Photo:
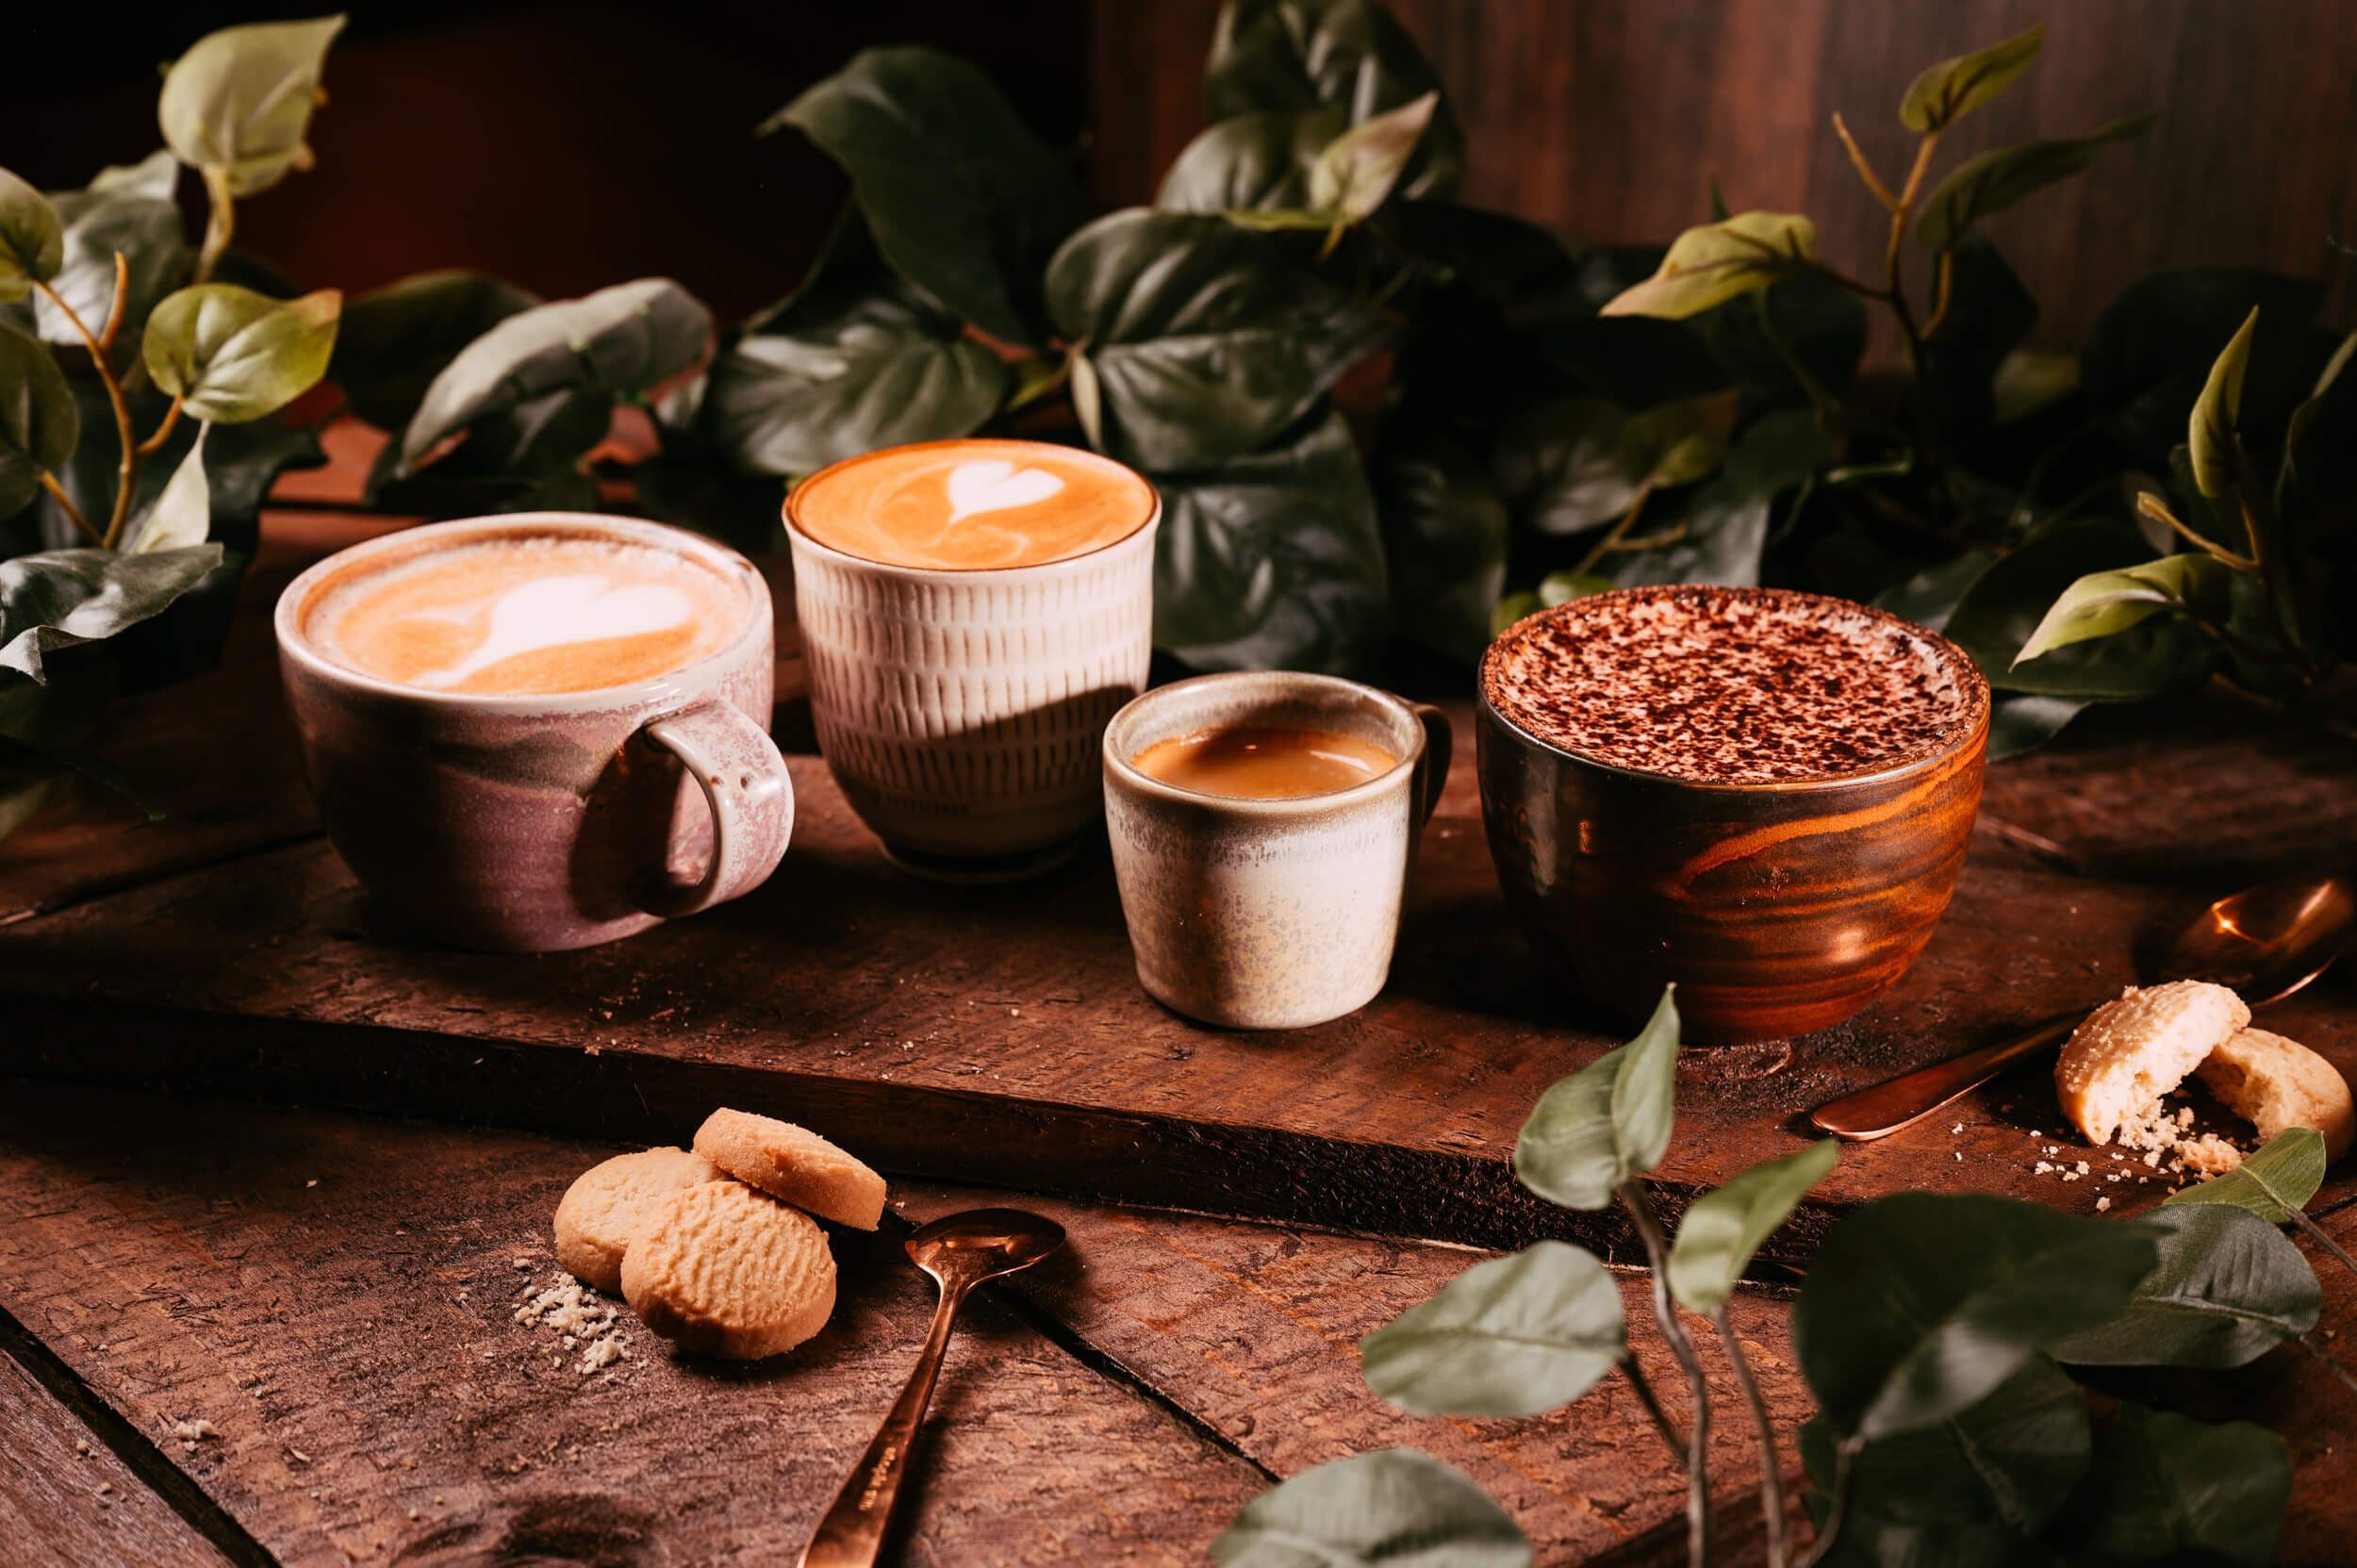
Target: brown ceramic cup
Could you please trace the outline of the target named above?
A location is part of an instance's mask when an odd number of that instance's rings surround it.
[[[411,528],[342,551],[300,574],[278,600],[274,619],[283,678],[311,788],[332,842],[365,887],[404,923],[452,945],[497,951],[563,950],[610,941],[747,893],[775,870],[792,832],[794,806],[790,778],[767,730],[774,677],[772,605],[763,578],[744,557],[696,536],[646,521],[585,514],[527,513]],[[553,536],[651,546],[694,558],[740,588],[745,607],[742,628],[712,655],[652,679],[604,688],[547,695],[490,695],[424,690],[371,677],[328,660],[305,637],[305,619],[322,593],[351,573],[378,569],[409,556],[469,542]]]
[[[1477,763],[1487,836],[1507,901],[1546,964],[1592,999],[1631,1022],[1644,1018],[1673,981],[1687,1039],[1706,1045],[1785,1038],[1829,1027],[1852,1015],[1898,980],[1932,937],[1965,860],[1981,789],[1988,726],[1988,686],[1970,657],[1945,639],[1860,605],[1842,609],[1888,621],[1933,650],[1969,708],[1947,743],[1888,767],[1795,782],[1713,784],[1611,765],[1541,740],[1504,716],[1492,681],[1498,644],[1484,660],[1476,728]],[[1712,593],[1778,595],[1775,589],[1711,589]]]
[[[1440,710],[1337,677],[1286,672],[1237,672],[1183,680],[1139,696],[1114,716],[1103,737],[1104,799],[1114,868],[1140,981],[1149,995],[1175,1011],[1219,1026],[1247,1029],[1302,1028],[1343,1015],[1372,1000],[1387,979],[1416,837],[1439,800],[1451,759],[1451,729]],[[1330,793],[1270,799],[1208,795],[1146,775],[1132,759],[1156,742],[1228,726],[1299,727],[1349,734],[1381,747],[1399,761],[1376,778]]]

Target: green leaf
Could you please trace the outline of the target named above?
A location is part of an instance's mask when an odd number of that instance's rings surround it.
[[[1921,133],[1942,130],[1968,113],[1991,100],[2028,67],[2042,44],[2044,26],[2041,23],[2020,34],[1973,53],[1943,60],[1926,69],[1913,80],[1903,98],[1899,118],[1907,128]]]
[[[1963,239],[1978,221],[2016,204],[2038,190],[2085,172],[2107,144],[2143,134],[2158,118],[2149,113],[2126,117],[2082,137],[2038,140],[1987,151],[1956,167],[1926,196],[1915,231],[1919,242],[1936,252],[1949,250]]]
[[[1760,1246],[1782,1226],[1799,1201],[1837,1163],[1838,1144],[1825,1139],[1793,1154],[1755,1165],[1692,1202],[1682,1220],[1669,1259],[1666,1279],[1673,1297],[1688,1310],[1706,1314],[1717,1312],[1731,1296]]]
[[[1693,316],[1748,291],[1762,289],[1795,271],[1814,254],[1814,224],[1803,215],[1753,211],[1711,224],[1688,229],[1673,242],[1655,275],[1610,299],[1601,309],[1604,316],[1636,315],[1676,320]]]
[[[1336,378],[1378,340],[1382,324],[1371,309],[1296,262],[1280,244],[1211,217],[1129,208],[1081,228],[1059,250],[1047,273],[1048,304],[1058,333],[1080,345],[1099,406],[1092,440],[1109,454],[1148,470],[1191,468],[1254,452],[1302,418]]]
[[[1479,460],[1460,443],[1442,436],[1415,440],[1403,435],[1376,441],[1372,476],[1385,545],[1393,628],[1402,635],[1450,657],[1472,660],[1490,640],[1490,611],[1504,590],[1511,533],[1508,512]]]
[[[1635,499],[1643,472],[1633,471],[1622,440],[1630,416],[1622,406],[1602,397],[1549,399],[1518,413],[1499,434],[1493,459],[1497,487],[1522,527],[1548,536],[1572,536],[1603,526],[1623,517]]]
[[[1386,623],[1384,560],[1373,503],[1347,426],[1339,414],[1326,409],[1262,451],[1205,467],[1153,472],[1164,509],[1157,544],[1154,604],[1155,644],[1196,669],[1291,668],[1343,673],[1365,670],[1377,652]]]
[[[63,260],[63,234],[59,216],[43,193],[9,171],[0,168],[0,304],[24,299],[35,282],[46,282],[57,274]]]
[[[1213,215],[1304,208],[1310,204],[1310,177],[1322,154],[1348,126],[1346,112],[1341,107],[1322,107],[1300,111],[1246,114],[1217,122],[1190,141],[1166,172],[1154,202],[1162,209]]]
[[[845,170],[880,252],[896,272],[958,316],[1008,343],[1039,343],[1045,338],[1037,281],[1055,248],[1084,221],[1087,210],[1067,161],[1034,139],[987,76],[968,62],[928,47],[864,49],[842,71],[804,91],[761,128],[796,125]]]
[[[1431,1299],[1408,1311],[1360,1342],[1362,1371],[1370,1390],[1398,1408],[1422,1415],[1521,1416],[1540,1413],[1574,1400],[1607,1374],[1626,1352],[1620,1291],[1601,1263],[1582,1248],[1558,1241],[1542,1241],[1520,1252],[1476,1264],[1456,1278]]]
[[[104,170],[84,190],[58,193],[52,199],[64,227],[62,262],[50,286],[92,332],[104,331],[116,293],[115,256],[124,256],[127,283],[124,318],[117,330],[121,343],[137,344],[152,309],[186,273],[189,253],[173,191],[180,167],[168,152],[159,151],[139,165]],[[44,296],[32,302],[41,337],[53,343],[79,345],[82,338],[66,312]]]
[[[1512,1158],[1516,1175],[1526,1188],[1558,1205],[1596,1211],[1610,1206],[1621,1184],[1652,1169],[1666,1149],[1672,1129],[1679,1023],[1673,987],[1668,987],[1648,1023],[1635,1039],[1548,1088],[1520,1131]]]
[[[2074,581],[2052,605],[2013,659],[2016,666],[2063,646],[2115,635],[2164,612],[2199,613],[2207,617],[2222,609],[2232,569],[2209,554],[2187,553],[2124,569],[2090,574]]]
[[[1938,1568],[2005,1568],[2040,1560],[2033,1542],[2061,1508],[2087,1468],[2093,1446],[2086,1395],[2050,1358],[2035,1355],[1989,1395],[1949,1418],[1912,1431],[1864,1444],[1852,1461],[1850,1510],[1825,1568],[1897,1563],[1938,1564]],[[1797,1444],[1821,1498],[1834,1483],[1837,1434],[1820,1418],[1800,1428]]]
[[[481,417],[467,426],[466,439],[416,471],[403,471],[399,446],[390,444],[380,454],[363,495],[372,506],[441,518],[530,510],[597,510],[597,487],[583,468],[585,458],[610,432],[617,399],[600,388],[569,388],[548,392],[507,410]]]
[[[1875,1440],[1934,1425],[1976,1404],[2049,1346],[2078,1329],[2115,1317],[2158,1259],[2154,1239],[2133,1227],[2065,1214],[2041,1206],[1977,1195],[1904,1193],[1871,1201],[1838,1225],[1812,1261],[1791,1320],[1797,1357],[1825,1418],[1841,1433]]]
[[[413,472],[437,444],[472,423],[568,390],[591,392],[617,399],[643,399],[663,383],[691,369],[701,357],[713,326],[708,310],[673,281],[654,277],[610,287],[582,298],[541,305],[504,319],[468,346],[432,381],[402,440],[401,472]]]
[[[2233,1170],[2184,1188],[2163,1200],[2166,1205],[2230,1205],[2250,1211],[2271,1225],[2290,1223],[2292,1210],[2302,1210],[2321,1185],[2328,1161],[2322,1137],[2313,1130],[2294,1128],[2284,1130],[2249,1156]]]
[[[2215,363],[2217,346],[2230,340],[2255,307],[2263,319],[2252,336],[2238,420],[2244,431],[2278,431],[2295,406],[2310,395],[2317,364],[2310,324],[2319,305],[2322,287],[2315,280],[2247,269],[2188,267],[2150,274],[2127,286],[2100,312],[2082,345],[2082,382],[2086,403],[2120,449],[2123,466],[2157,469],[2185,437],[2190,412]]]
[[[2316,1276],[2297,1246],[2259,1215],[2229,1204],[2171,1206],[2165,1204],[2137,1224],[2155,1234],[2160,1259],[2157,1268],[2139,1284],[2126,1310],[2114,1319],[2081,1329],[2054,1345],[2051,1353],[2065,1362],[2083,1365],[2160,1365],[2219,1368],[2244,1365],[2274,1346],[2315,1328],[2322,1297]]]
[[[460,269],[418,273],[351,300],[344,308],[329,372],[354,413],[381,429],[398,436],[417,411],[435,378],[468,346],[499,323],[540,303],[533,292],[489,274]]]
[[[129,529],[120,547],[124,554],[141,554],[183,549],[204,543],[210,530],[210,494],[203,459],[205,438],[210,427],[205,425],[153,505]]]
[[[161,612],[222,562],[223,552],[217,543],[141,554],[124,554],[91,547],[30,553],[0,562],[0,668],[12,669],[38,682],[46,680],[45,656],[80,644],[109,637]]]
[[[1376,0],[1234,0],[1221,11],[1205,74],[1205,91],[1214,123],[1241,115],[1341,108],[1354,125],[1442,89],[1437,73],[1402,25]],[[1431,124],[1401,183],[1401,193],[1417,198],[1452,196],[1463,163],[1463,136],[1442,96]]]
[[[41,474],[63,469],[75,451],[79,440],[80,418],[71,388],[46,347],[10,327],[0,323],[0,519],[14,515],[38,492]]]
[[[2021,754],[2048,742],[2063,729],[2088,705],[2078,700],[2027,693],[1999,693],[1992,698],[1987,759],[1992,762]]]
[[[2357,351],[2357,331],[2346,336],[2306,398],[2294,409],[2287,425],[2283,460],[2278,478],[2275,499],[2276,516],[2312,536],[2341,531],[2357,501],[2357,376],[2346,372]]]
[[[1799,271],[1694,317],[1689,323],[1723,371],[1724,381],[1763,398],[1792,402],[1814,402],[1794,363],[1825,391],[1838,396],[1854,383],[1869,330],[1862,298],[1822,273]]]
[[[1310,207],[1320,213],[1334,213],[1344,223],[1362,222],[1381,206],[1401,179],[1420,141],[1431,124],[1440,101],[1438,91],[1427,92],[1400,107],[1362,120],[1326,147],[1309,173]]]
[[[1972,655],[1995,688],[2077,701],[2138,701],[2194,688],[2217,666],[2216,641],[2181,618],[2155,618],[2124,633],[2068,647],[2018,666],[2014,659],[2063,591],[2088,574],[2150,563],[2149,547],[2132,531],[2108,523],[2086,521],[2050,525],[1993,565],[1966,590],[1948,621],[1944,634]]]
[[[1700,583],[1738,586],[1757,585],[1774,498],[1800,484],[1831,454],[1830,443],[1807,410],[1785,408],[1754,421],[1729,453],[1719,475],[1692,494],[1666,544],[1607,557],[1603,569],[1616,584]]]
[[[2188,446],[2194,481],[2201,495],[2215,500],[2237,493],[2239,474],[2236,428],[2251,338],[2260,318],[2255,306],[2215,362],[2189,419]]]
[[[1246,1505],[1210,1546],[1211,1559],[1224,1568],[1529,1568],[1532,1551],[1510,1517],[1459,1470],[1414,1450],[1390,1448],[1325,1463],[1300,1473]]]
[[[699,426],[740,470],[783,476],[806,474],[831,462],[884,446],[966,435],[992,417],[1007,399],[1012,378],[1008,366],[985,346],[964,338],[960,323],[885,268],[855,210],[845,216],[808,283],[717,357],[710,373]]]
[[[273,187],[291,170],[310,168],[313,158],[305,140],[312,114],[321,99],[320,78],[326,52],[346,20],[338,15],[308,20],[235,26],[206,36],[167,70],[158,106],[158,119],[167,146],[186,164],[224,176],[233,194],[249,195]]]
[[[1597,593],[1609,591],[1621,585],[1606,577],[1565,570],[1548,573],[1534,590],[1503,598],[1492,607],[1490,619],[1490,635],[1493,637],[1529,614]]]
[[[2249,1421],[2209,1424],[2124,1401],[2097,1441],[2093,1465],[2051,1538],[2075,1554],[2071,1560],[2093,1563],[2203,1561],[2265,1565],[2276,1562],[2276,1548],[2293,1481],[2283,1439]]]
[[[342,295],[329,289],[284,302],[231,284],[210,283],[180,289],[161,302],[149,319],[141,351],[148,371],[160,391],[183,398],[187,416],[208,422],[241,423],[272,414],[317,383],[326,372],[337,332]]]

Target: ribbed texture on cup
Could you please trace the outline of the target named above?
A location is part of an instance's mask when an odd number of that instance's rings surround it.
[[[994,856],[1042,849],[1084,831],[1101,813],[1100,737],[1107,721],[1145,685],[1151,647],[1153,526],[1091,555],[1039,567],[956,574],[909,571],[822,551],[792,533],[797,607],[820,747],[847,796],[871,828],[896,846],[939,854]]]

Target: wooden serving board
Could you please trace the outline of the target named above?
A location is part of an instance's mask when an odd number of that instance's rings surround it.
[[[130,709],[135,767],[207,805],[163,828],[126,830],[99,807],[0,847],[0,1013],[10,1021],[0,1069],[23,1074],[371,1109],[621,1139],[668,1140],[717,1102],[786,1114],[839,1136],[894,1172],[1354,1230],[1506,1246],[1565,1230],[1620,1245],[1608,1217],[1566,1216],[1522,1193],[1506,1162],[1519,1122],[1544,1087],[1625,1033],[1547,983],[1503,910],[1483,841],[1470,765],[1460,767],[1425,838],[1392,983],[1366,1010],[1321,1028],[1266,1035],[1205,1030],[1161,1009],[1136,984],[1109,867],[1101,852],[1046,881],[986,891],[938,888],[890,867],[816,756],[797,756],[798,834],[780,873],[747,900],[602,949],[534,958],[444,951],[383,925],[312,823],[300,793],[269,660],[251,624],[221,673]],[[2197,708],[2173,735],[2100,728],[2040,757],[1994,768],[1975,853],[1935,943],[1901,986],[1847,1025],[1783,1047],[1689,1050],[1681,1068],[1680,1131],[1663,1171],[1671,1201],[1805,1140],[1805,1110],[1827,1098],[2112,994],[2135,975],[2137,955],[2213,896],[2254,876],[2357,857],[2357,745],[2219,702]],[[1853,1148],[1778,1249],[1798,1262],[1841,1208],[1899,1188],[1976,1188],[2091,1210],[2102,1195],[2130,1208],[2158,1189],[2036,1174],[2046,1142],[2069,1149],[2041,1072],[2030,1068],[1906,1135]],[[2357,1024],[2339,979],[2271,1013],[2269,1021],[2357,1070]],[[780,733],[808,733],[790,702]]]

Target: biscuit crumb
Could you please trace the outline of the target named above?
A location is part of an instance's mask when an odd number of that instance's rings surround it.
[[[581,1351],[574,1369],[585,1377],[606,1369],[626,1356],[617,1308],[602,1301],[574,1279],[561,1273],[552,1277],[549,1284],[514,1310],[511,1320],[520,1325],[550,1329],[558,1334],[563,1351]],[[552,1356],[552,1368],[563,1368],[564,1354]]]
[[[173,1435],[179,1441],[184,1452],[194,1452],[202,1441],[219,1438],[219,1431],[207,1419],[180,1420],[173,1427]]]

